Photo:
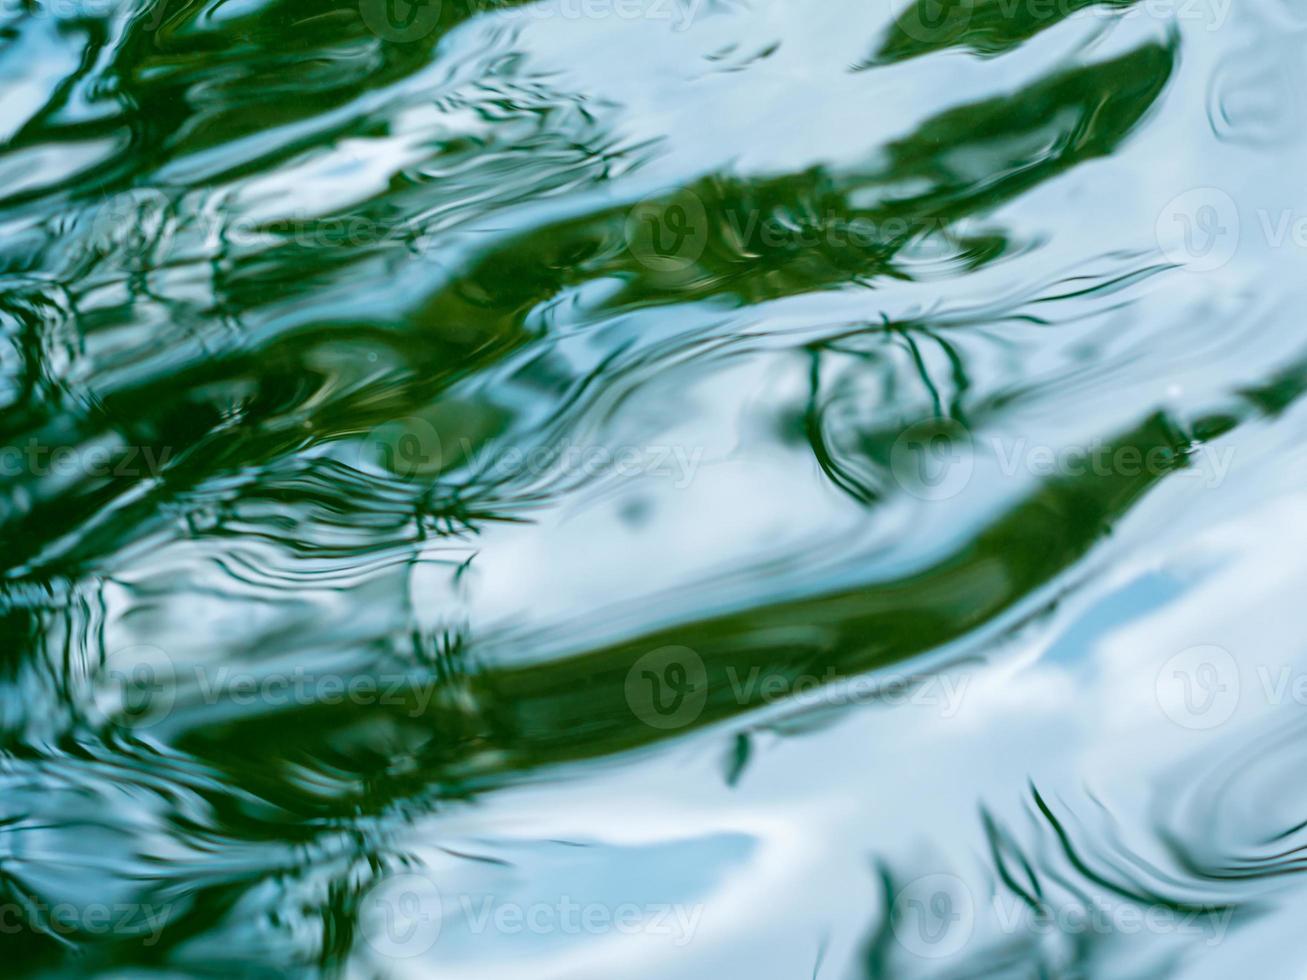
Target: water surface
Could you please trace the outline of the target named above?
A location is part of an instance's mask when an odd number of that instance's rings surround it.
[[[12,976],[779,977],[1296,975],[1307,805],[1301,771],[1307,662],[1297,616],[1307,578],[1307,343],[1301,325],[1307,222],[1302,172],[1305,14],[1289,0],[876,0],[360,0],[32,0],[0,11],[0,941]]]

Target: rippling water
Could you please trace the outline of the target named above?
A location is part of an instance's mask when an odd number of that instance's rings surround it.
[[[1300,324],[1307,242],[1303,139],[1307,9],[1292,0],[424,0],[11,0],[0,12],[0,946],[10,976],[528,977],[1297,976],[1307,840],[1307,648],[1293,624],[1307,577],[1307,342]]]

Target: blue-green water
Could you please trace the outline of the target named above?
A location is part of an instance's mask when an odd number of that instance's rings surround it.
[[[1298,976],[1307,820],[1307,647],[1297,615],[1307,578],[1307,338],[1301,326],[1307,215],[1302,173],[1307,10],[1292,0],[871,0],[431,0],[32,0],[0,8],[0,945],[9,976],[703,978]]]

